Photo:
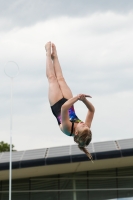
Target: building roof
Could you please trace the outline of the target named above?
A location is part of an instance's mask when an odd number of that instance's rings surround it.
[[[80,150],[79,150],[77,145],[73,145],[54,147],[38,149],[22,151],[17,151],[12,153],[12,167],[14,174],[13,178],[17,178],[21,177],[21,172],[29,172],[33,170],[33,168],[44,172],[40,174],[33,174],[33,176],[61,173],[73,172],[79,164],[82,165],[86,165],[88,166],[82,169],[81,165],[77,170],[87,170],[101,169],[106,167],[117,167],[120,163],[120,166],[133,166],[133,159],[130,157],[133,157],[133,138],[130,139],[126,139],[114,141],[109,141],[92,143],[87,147],[88,151],[93,155],[94,164],[90,161],[86,155]],[[10,152],[4,152],[0,154],[0,180],[4,179],[8,179],[7,176],[3,176],[9,171],[9,160]],[[16,177],[16,171],[19,174]],[[26,177],[27,175],[23,176]]]

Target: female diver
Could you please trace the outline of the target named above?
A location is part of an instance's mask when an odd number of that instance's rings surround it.
[[[87,97],[91,97],[91,96],[83,94],[79,94],[79,95],[73,97],[72,93],[70,89],[65,81],[58,58],[56,48],[54,44],[50,42],[49,42],[45,45],[46,53],[46,75],[48,79],[49,85],[49,91],[48,95],[50,104],[52,111],[52,112],[56,118],[59,126],[62,132],[69,136],[73,136],[74,137],[74,141],[77,143],[80,150],[84,151],[88,157],[92,160],[92,157],[85,147],[89,144],[92,138],[92,134],[90,129],[94,114],[95,110],[94,106],[85,98]],[[75,113],[74,106],[72,105],[78,101],[78,100],[82,101],[84,103],[88,110],[86,118],[84,122],[79,119]]]

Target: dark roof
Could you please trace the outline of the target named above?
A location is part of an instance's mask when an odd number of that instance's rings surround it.
[[[57,164],[72,163],[77,162],[88,161],[88,157],[83,152],[79,150],[77,145],[72,145],[68,146],[63,146],[47,148],[30,150],[22,151],[17,151],[12,153],[12,168],[15,169],[25,168],[39,166],[43,166]],[[93,158],[93,160],[97,160],[106,159],[117,158],[124,157],[133,156],[133,138],[129,139],[126,139],[114,141],[109,141],[92,143],[87,147],[88,151],[92,154]],[[2,152],[4,153],[0,153],[0,170],[9,170],[9,152]]]

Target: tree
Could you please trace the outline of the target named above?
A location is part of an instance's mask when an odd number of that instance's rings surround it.
[[[0,143],[0,152],[9,152],[10,150],[10,144],[6,143],[5,144],[2,140]],[[13,149],[14,148],[14,144],[13,146],[12,144],[12,151],[16,151]]]

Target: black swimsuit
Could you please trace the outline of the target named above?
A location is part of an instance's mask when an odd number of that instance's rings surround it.
[[[59,125],[60,125],[62,121],[61,116],[61,109],[62,105],[69,99],[63,98],[61,99],[56,103],[52,106],[51,107],[53,115],[56,117],[58,124]],[[74,106],[73,106],[68,110],[69,114],[69,119],[72,123],[71,131],[70,136],[72,136],[74,126],[74,122],[77,123],[82,121],[77,117],[75,113]]]

